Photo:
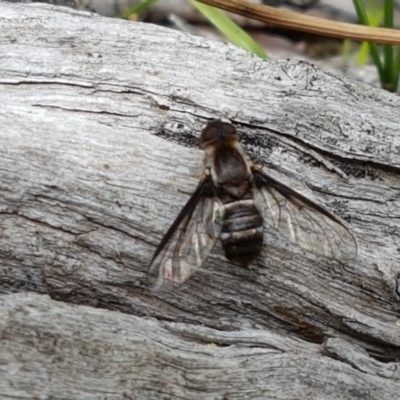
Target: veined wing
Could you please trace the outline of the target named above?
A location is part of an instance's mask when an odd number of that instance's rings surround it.
[[[255,202],[262,212],[265,222],[276,229],[287,238],[301,247],[318,255],[340,260],[347,260],[355,258],[357,251],[356,240],[341,220],[319,205],[287,186],[280,183],[263,172],[254,170],[253,172],[257,188],[255,195]]]
[[[151,291],[169,290],[187,280],[201,265],[207,257],[221,231],[224,209],[217,197],[212,196],[213,186],[210,178],[205,178],[198,186],[195,192],[184,207],[160,243],[154,255],[149,268],[148,278]]]

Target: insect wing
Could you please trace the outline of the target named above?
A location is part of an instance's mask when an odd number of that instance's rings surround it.
[[[357,245],[355,239],[342,221],[325,209],[299,193],[275,180],[263,172],[253,171],[257,187],[254,197],[256,204],[260,208],[266,223],[275,228],[288,239],[305,249],[319,255],[339,260],[347,260],[355,258],[357,251]]]
[[[223,212],[223,206],[216,197],[208,197],[203,195],[203,185],[200,185],[196,191],[185,206],[161,242],[157,249],[149,268],[148,278],[151,291],[156,292],[163,290],[170,290],[177,285],[181,284],[187,280],[201,265],[207,257],[220,233],[222,228]]]

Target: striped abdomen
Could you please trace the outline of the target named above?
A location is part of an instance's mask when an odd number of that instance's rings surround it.
[[[235,200],[224,203],[225,213],[225,218],[220,236],[226,256],[233,263],[246,268],[260,253],[263,241],[263,219],[256,207],[252,198],[248,198],[243,200]]]

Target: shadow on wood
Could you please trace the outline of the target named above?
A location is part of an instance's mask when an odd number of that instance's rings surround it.
[[[41,5],[0,4],[0,126],[0,168],[2,172],[0,210],[1,332],[4,345],[0,351],[0,398],[46,396],[58,398],[180,398],[207,399],[265,398],[288,399],[394,399],[399,391],[398,361],[400,340],[398,318],[399,231],[400,99],[393,95],[322,72],[305,62],[290,60],[264,62],[232,46],[150,25],[108,19],[87,13]],[[210,118],[227,118],[238,127],[244,149],[270,173],[349,222],[359,244],[359,255],[353,262],[341,263],[314,256],[269,234],[262,256],[248,271],[230,265],[217,245],[201,271],[178,290],[155,298],[147,292],[146,271],[155,247],[196,185],[202,169],[202,153],[198,146],[199,131]]]

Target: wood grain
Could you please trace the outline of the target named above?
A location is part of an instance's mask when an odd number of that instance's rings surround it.
[[[309,64],[294,60],[262,61],[233,46],[147,24],[113,20],[82,12],[37,4],[19,5],[0,2],[0,277],[2,334],[16,351],[0,350],[1,398],[32,398],[42,392],[57,398],[169,398],[180,398],[393,399],[399,391],[398,360],[400,354],[398,277],[399,273],[400,99],[394,95],[325,73]],[[305,252],[267,231],[265,251],[249,271],[234,267],[224,257],[218,245],[201,271],[178,290],[155,297],[147,292],[146,274],[150,256],[196,185],[202,170],[202,152],[198,146],[198,134],[209,118],[227,118],[238,127],[245,150],[275,176],[346,220],[357,238],[359,249],[357,260],[341,264]],[[58,331],[62,355],[52,358],[44,352],[52,338],[45,329]],[[161,348],[154,343],[144,346],[145,336],[135,342],[135,329],[153,333]],[[95,357],[102,367],[85,368],[99,342]],[[66,386],[57,396],[54,392],[62,380]],[[189,351],[199,342],[202,355]],[[292,343],[282,351],[275,342]],[[211,343],[221,344],[217,358]],[[179,330],[164,330],[178,322]],[[14,292],[37,292],[25,296]],[[255,336],[269,339],[253,342]]]

